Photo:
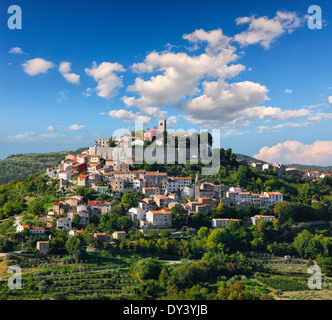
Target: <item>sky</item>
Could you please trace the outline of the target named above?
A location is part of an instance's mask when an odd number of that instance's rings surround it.
[[[332,3],[328,1],[186,1],[97,1],[78,1],[2,0],[0,7],[0,158],[19,153],[62,151],[92,145],[96,138],[117,135],[135,129],[135,121],[143,121],[145,129],[155,126],[160,116],[168,119],[168,128],[181,131],[219,129],[221,133],[221,146],[269,162],[332,165],[332,40]],[[9,29],[8,20],[16,12],[8,13],[10,5],[19,5],[22,15],[21,29]],[[308,27],[308,19],[317,11],[308,13],[308,8],[313,4],[321,7],[321,29]]]

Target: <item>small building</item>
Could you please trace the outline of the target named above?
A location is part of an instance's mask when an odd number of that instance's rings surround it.
[[[41,227],[34,227],[30,228],[30,234],[37,235],[41,235],[45,234],[45,229]]]
[[[88,186],[89,184],[89,175],[87,174],[81,174],[83,175],[79,175],[77,181],[77,185],[80,186]]]
[[[98,163],[100,162],[100,156],[98,155],[91,155],[90,158],[90,163],[95,163],[93,164]]]
[[[102,242],[108,242],[109,240],[108,235],[107,237],[106,233],[94,233],[93,236],[97,241]]]
[[[70,219],[66,218],[61,218],[56,221],[58,231],[59,230],[71,230],[72,228],[72,221]]]
[[[78,234],[82,233],[83,230],[81,229],[82,230],[73,229],[75,230],[70,230],[69,233],[70,236],[76,236]]]
[[[229,223],[233,221],[237,223],[239,223],[239,220],[237,219],[233,219],[223,218],[219,219],[215,218],[216,219],[212,219],[212,228],[226,228]]]
[[[160,195],[160,188],[158,187],[145,187],[147,188],[143,188],[142,192],[144,193],[142,194],[149,195]]]
[[[59,171],[58,178],[60,179],[68,181],[69,180],[72,178],[72,171],[70,170],[64,170],[60,172]]]
[[[87,164],[85,163],[76,163],[72,165],[72,168],[71,168],[74,174],[80,174],[87,170]]]
[[[126,232],[124,231],[116,231],[112,233],[112,237],[113,239],[117,239],[121,240],[126,238]]]
[[[50,246],[50,245],[49,241],[38,241],[37,244],[37,248],[39,252],[39,254],[48,254]]]
[[[162,208],[164,209],[158,210],[148,211],[146,214],[146,225],[149,227],[154,227],[158,228],[171,227],[172,225],[172,215],[169,209]]]
[[[168,205],[172,200],[166,196],[164,195],[153,195],[151,196],[159,208],[163,208],[168,207]]]
[[[190,177],[169,177],[168,182],[168,191],[172,193],[172,192],[176,192],[183,189],[185,187],[189,187],[192,183],[192,178]]]
[[[129,213],[131,217],[133,222],[136,222],[138,220],[142,220],[146,219],[146,214],[147,210],[141,208],[137,208],[133,207],[134,208],[129,209],[128,213]]]
[[[260,215],[256,215],[253,217],[251,217],[251,220],[253,225],[257,225],[258,221],[260,220],[267,221],[271,221],[275,220],[275,216]]]

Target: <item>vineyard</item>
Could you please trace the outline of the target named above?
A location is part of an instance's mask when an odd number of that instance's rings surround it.
[[[308,268],[306,262],[301,259],[294,259],[288,260],[268,254],[267,254],[257,256],[257,261],[260,261],[264,265],[265,271],[264,273],[257,273],[253,279],[267,288],[269,288],[274,295],[274,298],[283,299],[287,299],[306,300],[315,299],[318,297],[325,297],[322,299],[332,299],[332,279],[323,274],[322,277],[322,290],[310,290],[308,287],[308,280],[311,275],[307,272]]]
[[[272,288],[276,290],[287,291],[301,291],[308,290],[307,279],[300,279],[293,277],[294,278],[289,277],[275,276],[273,277],[257,277],[258,281],[264,284],[268,287]]]
[[[128,299],[132,298],[131,291],[138,286],[140,282],[129,274],[129,267],[125,261],[116,259],[98,259],[98,262],[89,262],[78,264],[63,264],[59,259],[53,258],[26,257],[12,256],[3,261],[7,266],[15,264],[20,265],[22,269],[22,290],[12,290],[8,289],[6,278],[5,277],[0,285],[1,294],[0,299],[66,299],[70,300],[91,299]]]

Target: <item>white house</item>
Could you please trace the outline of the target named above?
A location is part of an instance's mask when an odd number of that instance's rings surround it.
[[[75,236],[80,233],[82,233],[82,230],[78,230],[76,229],[74,230],[70,230],[69,233],[70,236]]]
[[[141,221],[146,219],[146,214],[147,210],[141,208],[137,208],[133,207],[134,208],[129,209],[129,211],[128,211],[131,216],[133,221],[141,220]]]
[[[264,192],[264,195],[268,197],[269,205],[272,206],[279,202],[283,202],[283,194],[279,192]]]
[[[212,228],[226,228],[229,223],[233,221],[239,223],[239,220],[237,219],[227,219],[229,218],[218,219],[214,218],[213,220],[212,218]]]
[[[131,181],[134,189],[139,190],[141,190],[143,187],[144,183],[144,179],[139,177],[137,178],[138,177],[134,178]]]
[[[271,221],[275,220],[275,216],[259,215],[254,215],[256,216],[252,217],[251,218],[253,225],[257,225],[257,223],[260,219],[264,221]]]
[[[177,191],[181,188],[182,189],[191,185],[192,183],[192,178],[190,177],[169,177],[168,182],[168,192],[172,193]]]
[[[146,214],[146,220],[147,226],[160,227],[171,227],[172,225],[172,215],[170,211],[171,210],[167,210],[163,209],[165,210],[148,211]]]
[[[72,176],[72,171],[70,170],[64,170],[60,172],[59,171],[58,177],[59,179],[66,180],[70,180]]]

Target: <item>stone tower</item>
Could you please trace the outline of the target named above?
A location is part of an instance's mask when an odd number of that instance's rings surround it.
[[[167,130],[166,127],[166,119],[159,119],[158,122],[159,123],[158,126],[159,131],[162,131],[163,132]]]

